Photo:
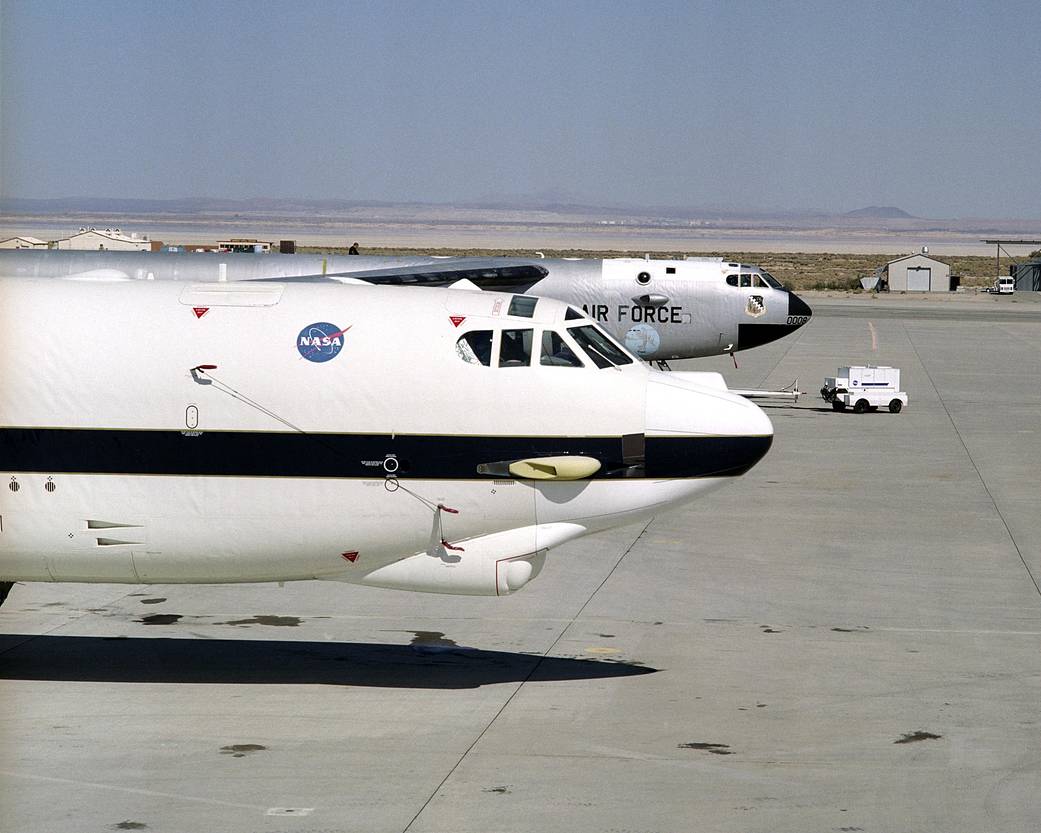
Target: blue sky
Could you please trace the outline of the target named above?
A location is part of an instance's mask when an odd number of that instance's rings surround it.
[[[444,202],[554,192],[594,204],[842,211],[874,204],[894,205],[924,217],[1039,217],[1041,168],[1041,3],[933,2],[427,2],[65,2],[0,0],[0,195],[7,197],[299,197]]]

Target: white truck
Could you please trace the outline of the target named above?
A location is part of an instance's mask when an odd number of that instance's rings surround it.
[[[989,290],[995,294],[1014,294],[1015,290],[1015,278],[1008,276],[1000,276],[995,279],[994,286]]]
[[[836,377],[826,377],[824,385],[821,390],[821,396],[826,402],[830,402],[834,410],[841,411],[851,408],[856,413],[863,413],[884,406],[892,413],[899,413],[908,402],[908,394],[900,390],[900,369],[891,367],[879,366],[850,366],[838,368]]]

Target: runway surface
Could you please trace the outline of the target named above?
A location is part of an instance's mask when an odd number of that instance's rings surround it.
[[[937,301],[916,301],[909,313],[822,302],[812,322],[790,338],[748,353],[679,367],[722,370],[735,388],[781,387],[796,378],[811,392],[841,364],[873,363],[900,366],[911,403],[901,415],[836,413],[809,392],[796,407],[767,406],[778,436],[768,458],[742,480],[674,514],[575,542],[550,553],[544,573],[523,592],[503,600],[436,597],[318,583],[232,587],[17,585],[0,614],[0,829],[19,833],[116,830],[329,833],[333,831],[700,831],[916,831],[1038,831],[1041,822],[1041,531],[1036,492],[1041,462],[1041,316],[971,314]]]

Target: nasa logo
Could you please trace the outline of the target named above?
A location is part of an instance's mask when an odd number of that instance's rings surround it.
[[[335,325],[327,322],[316,322],[305,327],[300,331],[297,341],[298,350],[303,358],[313,362],[325,362],[337,357],[343,348],[346,333],[351,327],[341,329]]]

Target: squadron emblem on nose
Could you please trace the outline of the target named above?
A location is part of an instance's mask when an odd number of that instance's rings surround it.
[[[764,298],[760,295],[750,295],[745,310],[746,314],[754,318],[758,318],[767,312]]]

